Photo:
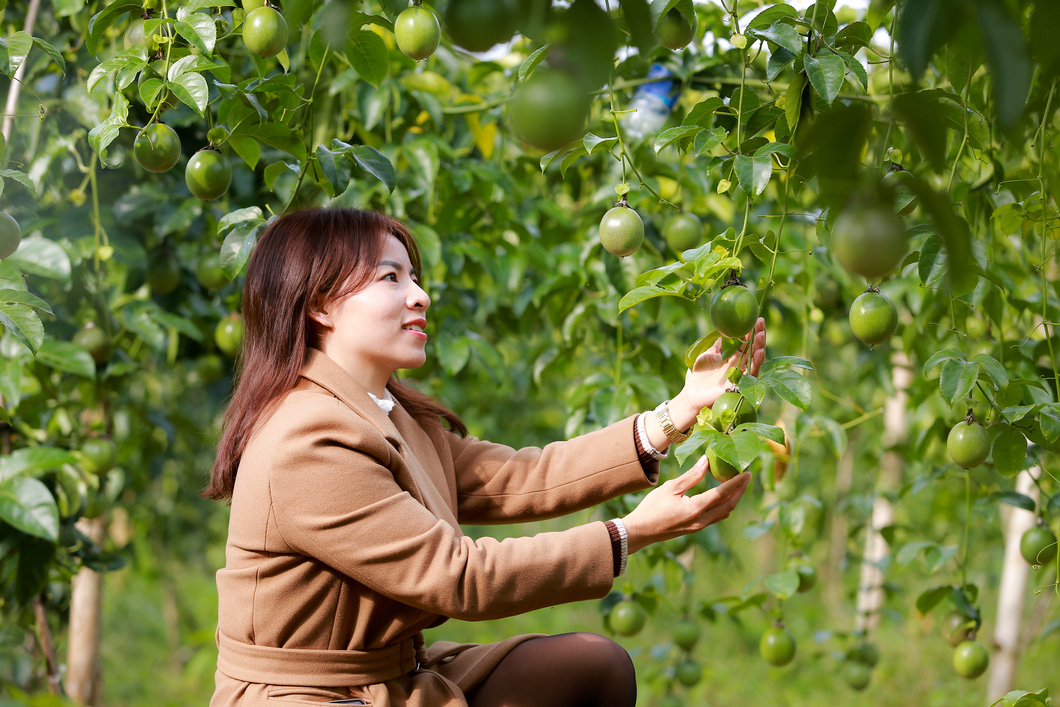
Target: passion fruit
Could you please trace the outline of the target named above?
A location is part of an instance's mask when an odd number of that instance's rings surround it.
[[[643,241],[644,233],[643,221],[637,212],[628,206],[623,198],[622,203],[606,212],[600,223],[599,230],[599,238],[604,248],[610,253],[619,257],[625,257],[635,253]]]
[[[758,318],[758,304],[753,294],[745,287],[741,285],[732,285],[721,288],[713,297],[710,309],[711,320],[716,330],[723,336],[727,338],[741,338],[752,330]]]

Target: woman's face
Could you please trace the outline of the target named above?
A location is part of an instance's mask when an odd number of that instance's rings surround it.
[[[425,312],[431,301],[419,284],[418,274],[413,270],[407,251],[398,239],[387,234],[380,262],[364,287],[327,305],[323,312],[312,315],[322,330],[320,346],[323,351],[375,395],[381,395],[387,380],[397,369],[420,367],[426,360],[425,345],[427,340]]]

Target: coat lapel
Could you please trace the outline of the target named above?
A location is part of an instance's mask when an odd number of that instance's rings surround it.
[[[308,358],[301,372],[301,376],[326,389],[376,428],[399,452],[403,452],[401,435],[386,413],[381,410],[362,386],[341,367],[320,350],[310,348]]]
[[[383,411],[362,386],[341,367],[320,350],[310,348],[307,361],[301,372],[301,376],[327,390],[376,428],[399,453],[395,456],[402,468],[392,469],[397,480],[422,504],[440,518],[458,528],[454,509],[448,497],[445,475],[430,439],[399,404],[388,414]],[[406,434],[402,433],[395,424],[396,419]]]

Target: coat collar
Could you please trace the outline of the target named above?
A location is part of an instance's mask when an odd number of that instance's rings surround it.
[[[300,373],[302,377],[326,389],[331,393],[378,429],[396,448],[401,449],[401,435],[390,418],[369,396],[367,390],[363,387],[339,365],[318,349],[310,348],[306,361]]]

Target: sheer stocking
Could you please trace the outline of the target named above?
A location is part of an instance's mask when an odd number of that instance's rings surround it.
[[[531,639],[517,646],[482,683],[467,694],[470,707],[536,707],[546,705],[551,707],[633,707],[636,702],[636,683],[633,663],[625,649],[610,639],[592,633],[570,633]]]

